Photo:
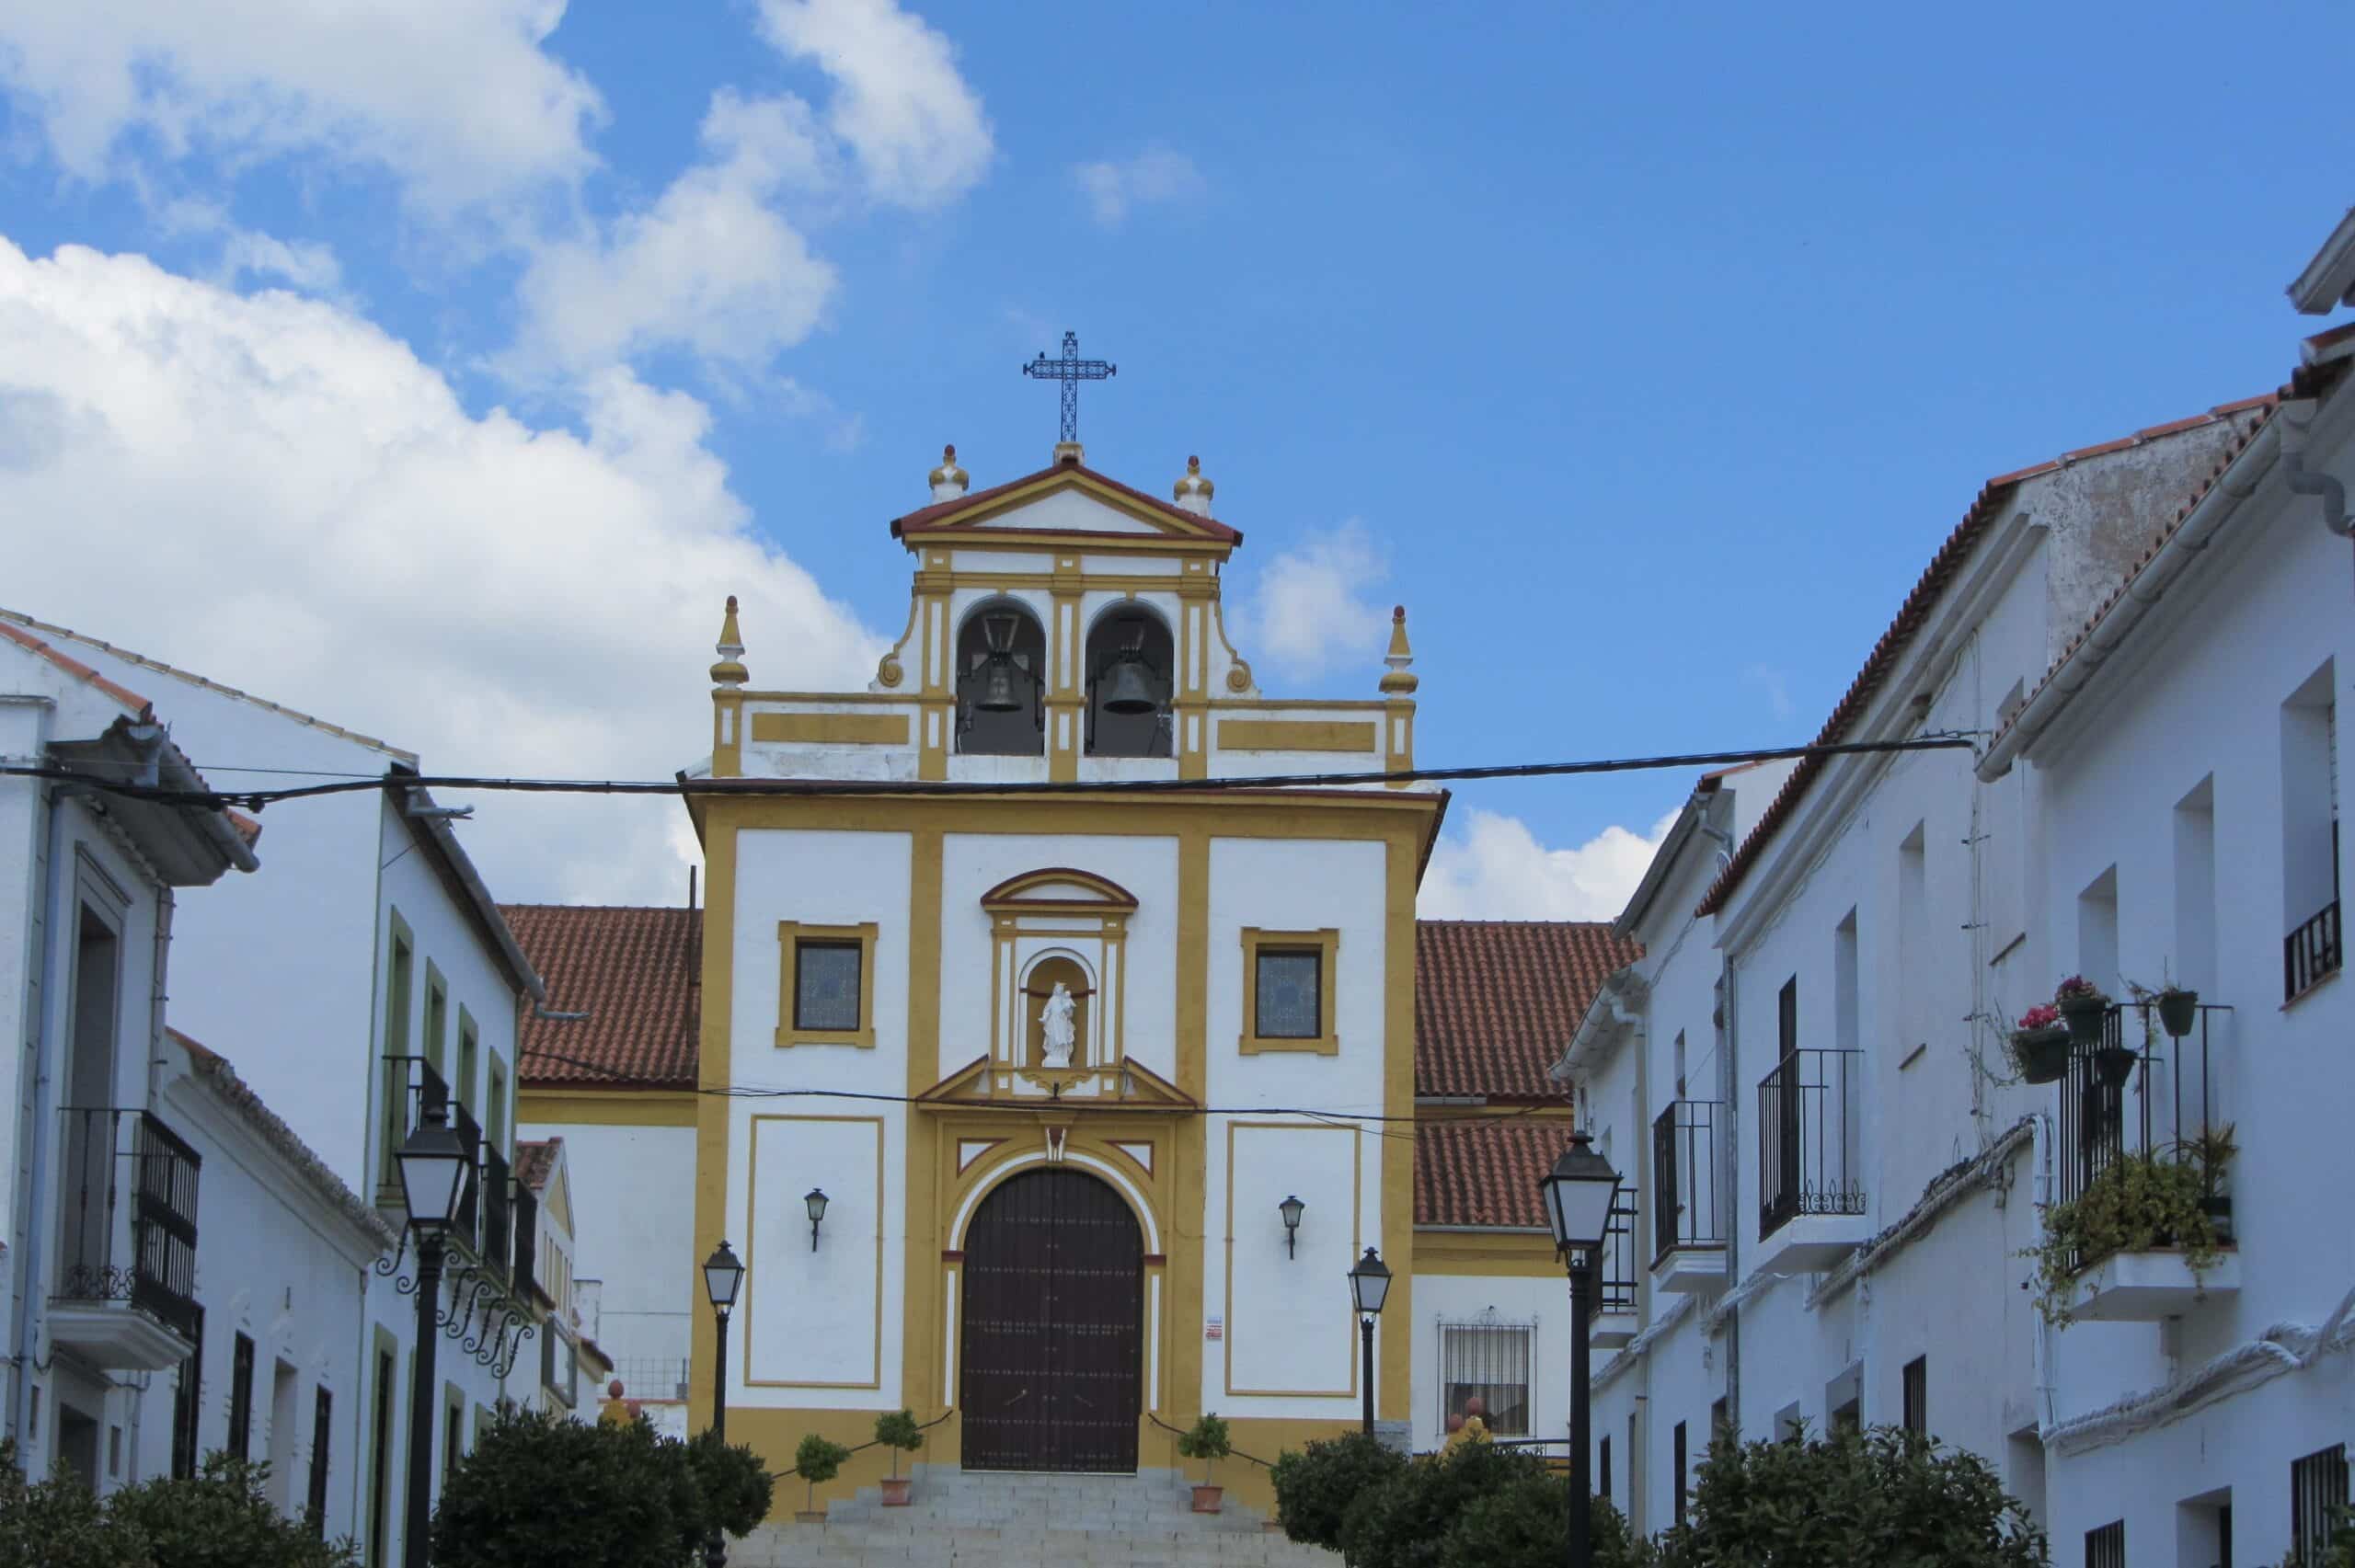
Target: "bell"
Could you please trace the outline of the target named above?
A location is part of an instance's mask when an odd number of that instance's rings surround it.
[[[1015,694],[1012,677],[1013,661],[1010,656],[1002,653],[988,655],[980,695],[975,704],[979,711],[993,713],[1017,712],[1021,705]]]
[[[1107,713],[1123,715],[1133,715],[1155,711],[1159,705],[1153,694],[1143,662],[1132,657],[1122,658],[1111,668],[1102,705]]]

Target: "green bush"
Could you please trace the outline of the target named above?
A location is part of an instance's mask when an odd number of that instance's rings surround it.
[[[896,1482],[899,1474],[900,1453],[920,1450],[925,1441],[924,1434],[909,1409],[879,1415],[875,1427],[875,1441],[891,1449],[891,1476]]]
[[[1527,1453],[1489,1443],[1467,1442],[1438,1454],[1416,1458],[1390,1481],[1366,1489],[1345,1511],[1339,1546],[1355,1568],[1435,1568],[1442,1561],[1442,1541],[1465,1510],[1479,1499],[1544,1472],[1540,1462]]]
[[[772,1505],[774,1482],[762,1459],[750,1446],[729,1446],[707,1428],[685,1444],[688,1465],[698,1493],[705,1532],[717,1528],[739,1539],[748,1534],[764,1520]]]
[[[815,1511],[814,1485],[835,1479],[843,1463],[850,1458],[851,1450],[813,1432],[804,1436],[797,1448],[794,1473],[808,1482],[808,1511]]]
[[[446,1481],[431,1525],[431,1550],[435,1568],[683,1568],[698,1562],[712,1523],[686,1444],[662,1436],[642,1419],[590,1425],[542,1412],[501,1412]]]
[[[1743,1444],[1720,1438],[1700,1467],[1687,1522],[1659,1538],[1660,1560],[1666,1568],[1752,1568],[1763,1563],[1796,1568],[1871,1562],[1884,1568],[2035,1568],[2048,1562],[2044,1538],[1978,1455],[1943,1448],[1927,1437],[1890,1427]]]
[[[1271,1471],[1280,1518],[1290,1540],[1338,1550],[1346,1511],[1362,1492],[1395,1479],[1407,1465],[1405,1456],[1361,1431],[1344,1436],[1309,1442],[1304,1451],[1281,1452]]]
[[[144,1538],[127,1524],[109,1518],[96,1495],[61,1464],[48,1480],[29,1482],[21,1469],[15,1439],[0,1440],[0,1568],[153,1568]]]
[[[2043,1240],[2022,1254],[2036,1259],[2037,1309],[2053,1324],[2065,1327],[2072,1320],[2068,1309],[2080,1269],[2111,1254],[2178,1247],[2196,1279],[2221,1258],[2220,1234],[2200,1203],[2214,1193],[2223,1164],[2234,1154],[2230,1127],[2190,1144],[2116,1158],[2091,1180],[2074,1201],[2053,1205],[2045,1211]]]
[[[1441,1540],[1437,1559],[1440,1568],[1556,1568],[1566,1553],[1570,1482],[1567,1475],[1540,1471],[1512,1479],[1498,1489],[1470,1502]],[[1606,1499],[1591,1497],[1590,1528],[1594,1568],[1635,1568],[1649,1560],[1648,1550],[1630,1538],[1625,1519]]]
[[[1194,1426],[1178,1437],[1177,1447],[1180,1457],[1202,1460],[1204,1464],[1204,1485],[1212,1485],[1215,1460],[1230,1456],[1232,1450],[1229,1424],[1214,1413],[1207,1413],[1199,1418]]]
[[[108,1518],[143,1540],[155,1568],[354,1568],[360,1559],[351,1540],[324,1541],[316,1536],[307,1523],[286,1516],[267,1496],[268,1464],[249,1463],[217,1451],[204,1458],[195,1477],[183,1480],[156,1478],[120,1490],[106,1504]]]

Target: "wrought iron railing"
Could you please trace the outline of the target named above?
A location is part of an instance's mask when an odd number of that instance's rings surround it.
[[[1655,1260],[1679,1249],[1722,1248],[1725,1239],[1718,1210],[1716,1158],[1719,1102],[1678,1100],[1671,1102],[1655,1120],[1653,1130],[1653,1172]]]
[[[2343,965],[2343,949],[2339,900],[2336,898],[2284,938],[2284,1002],[2295,1000]]]
[[[535,1285],[536,1243],[536,1198],[529,1189],[517,1182],[513,1188],[512,1240],[510,1279],[514,1292],[519,1298],[527,1297]]]
[[[514,1256],[514,1185],[508,1163],[497,1148],[486,1141],[481,1144],[479,1196],[481,1207],[480,1253],[486,1267],[501,1279],[511,1279]]]
[[[467,1156],[457,1207],[451,1233],[457,1242],[479,1254],[482,1249],[483,1192],[482,1173],[483,1137],[478,1123],[462,1104],[453,1100],[448,1119]]]
[[[2229,1200],[2215,1185],[2221,1150],[2217,1139],[2229,1130],[2230,1119],[2223,1114],[2210,1070],[2211,1024],[2229,1006],[2200,1005],[2190,1033],[2175,1039],[2159,1028],[2155,1000],[2114,1004],[2105,1012],[2098,1043],[2073,1047],[2061,1098],[2060,1200],[2072,1204],[2106,1171],[2125,1157],[2207,1162],[2211,1213],[2220,1231],[2229,1232]]]
[[[1616,1193],[1600,1257],[1597,1310],[1607,1313],[1632,1313],[1637,1308],[1637,1262],[1633,1235],[1637,1222],[1637,1195],[1635,1188],[1623,1184]]]
[[[1800,1214],[1860,1215],[1866,1211],[1857,1122],[1861,1113],[1863,1052],[1801,1048],[1790,1051],[1759,1084],[1760,1233],[1762,1240]]]
[[[193,1292],[200,1155],[152,1112],[121,1108],[67,1107],[62,1111],[65,1168],[63,1187],[63,1242],[55,1299],[63,1301],[127,1301],[194,1343],[201,1317]]]

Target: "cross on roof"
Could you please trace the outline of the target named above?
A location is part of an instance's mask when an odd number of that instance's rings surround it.
[[[1079,382],[1109,379],[1117,373],[1117,366],[1102,360],[1083,360],[1078,357],[1075,331],[1063,333],[1061,359],[1051,360],[1042,350],[1034,361],[1021,367],[1024,375],[1041,380],[1055,380],[1061,382],[1061,417],[1060,440],[1065,443],[1077,441],[1077,393]]]

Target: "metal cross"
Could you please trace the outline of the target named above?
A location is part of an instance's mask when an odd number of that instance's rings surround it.
[[[1051,361],[1042,350],[1035,360],[1020,368],[1026,376],[1044,380],[1055,380],[1061,382],[1061,441],[1077,441],[1077,393],[1079,382],[1109,379],[1117,373],[1117,366],[1100,360],[1083,360],[1078,357],[1075,331],[1063,333],[1061,359]]]

